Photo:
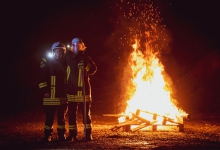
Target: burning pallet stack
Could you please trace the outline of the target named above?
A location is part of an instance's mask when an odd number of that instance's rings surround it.
[[[120,129],[122,129],[124,131],[129,131],[134,132],[139,130],[142,131],[177,131],[182,132],[184,131],[183,118],[183,117],[176,116],[177,118],[175,122],[174,119],[164,116],[153,113],[148,112],[137,109],[136,112],[137,113],[132,113],[132,117],[129,118],[129,116],[123,115],[120,116],[122,117],[119,117],[124,119],[124,121],[120,122],[112,128],[110,129],[113,131],[117,131]],[[142,117],[141,114],[143,114],[148,117]],[[106,116],[117,116],[115,115],[103,115]],[[119,116],[121,115],[116,115]]]

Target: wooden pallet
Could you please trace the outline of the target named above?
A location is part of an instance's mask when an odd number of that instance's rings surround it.
[[[125,122],[117,124],[112,128],[110,129],[113,131],[118,131],[119,129],[123,129],[123,131],[127,131],[134,132],[139,130],[140,131],[177,131],[182,132],[184,131],[183,118],[178,118],[178,122],[175,121],[171,118],[164,116],[159,115],[145,111],[143,112],[149,114],[151,119],[149,120],[148,120],[145,118],[140,117],[139,115],[141,111],[142,110],[137,110],[135,114],[133,112],[132,114],[132,118],[129,119],[128,116],[126,116],[118,114],[113,114],[103,115],[106,116],[122,117],[126,117],[126,118]],[[162,120],[162,122],[160,123],[156,120],[159,116]]]

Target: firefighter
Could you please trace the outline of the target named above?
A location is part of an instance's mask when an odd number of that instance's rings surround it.
[[[42,141],[47,142],[51,141],[51,136],[53,129],[53,125],[55,114],[56,112],[57,116],[57,120],[58,124],[57,126],[58,140],[60,141],[64,141],[66,140],[65,133],[66,132],[65,125],[65,116],[67,112],[66,88],[66,70],[65,55],[66,49],[65,45],[59,42],[55,42],[51,47],[52,51],[52,57],[45,59],[47,58],[42,58],[42,60],[40,66],[40,81],[39,86],[41,93],[43,97],[43,103],[44,111],[46,116],[44,128],[44,137]]]
[[[97,68],[95,64],[91,58],[88,55],[84,54],[86,47],[81,38],[74,38],[71,43],[70,50],[66,55],[67,69],[67,98],[68,102],[69,130],[69,135],[67,139],[68,141],[72,141],[73,140],[78,141],[77,136],[77,120],[78,106],[81,111],[83,116],[84,130],[84,135],[83,140],[89,141],[92,140],[92,133],[91,135],[92,127],[91,116],[90,112],[92,99],[91,94],[90,75],[92,75],[96,72]]]

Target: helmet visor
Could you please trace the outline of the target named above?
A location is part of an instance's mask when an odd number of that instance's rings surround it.
[[[73,43],[71,46],[74,52],[77,53],[80,51],[84,51],[83,46],[83,44],[81,43]]]
[[[61,58],[64,54],[64,49],[60,48],[56,48],[53,50],[55,58],[57,59]]]

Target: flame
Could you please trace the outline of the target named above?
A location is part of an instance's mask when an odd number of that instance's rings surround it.
[[[141,110],[142,113],[139,114],[139,116],[152,120],[152,115],[148,116],[143,112],[148,112],[151,114],[155,114],[168,117],[174,119],[177,123],[178,121],[176,116],[184,116],[188,114],[177,107],[172,101],[171,91],[166,87],[170,85],[165,81],[165,77],[163,75],[164,67],[157,57],[156,53],[153,53],[150,48],[144,53],[140,50],[138,50],[138,40],[135,40],[135,44],[132,45],[133,49],[134,49],[130,56],[130,64],[133,76],[132,82],[135,88],[135,92],[133,93],[131,99],[127,103],[128,105],[126,109],[125,113],[129,115],[132,113],[135,114],[137,110]],[[126,121],[122,118],[119,118],[119,122],[123,122]]]
[[[129,82],[122,85],[123,87],[127,88],[126,94],[122,97],[127,99],[127,107],[124,114],[132,118],[132,114],[136,114],[137,110],[141,110],[138,115],[150,121],[153,120],[152,114],[157,114],[157,120],[158,122],[162,121],[164,117],[172,118],[175,122],[181,122],[180,117],[189,115],[184,111],[177,107],[177,103],[173,103],[176,101],[172,96],[172,87],[169,85],[165,70],[163,65],[160,61],[158,56],[162,52],[168,52],[169,48],[168,43],[172,40],[169,37],[164,25],[162,23],[162,19],[160,16],[160,12],[156,6],[156,1],[150,0],[129,1],[121,0],[115,6],[119,8],[119,12],[121,12],[123,17],[119,17],[124,32],[124,27],[128,28],[127,29],[127,34],[121,37],[120,39],[122,46],[127,45],[131,43],[135,38],[135,43],[132,45],[133,49],[132,53],[129,56],[129,69],[126,68],[124,74],[125,79],[130,78],[130,70],[133,78],[131,78],[132,86]],[[119,122],[126,122],[126,117],[118,118]]]

